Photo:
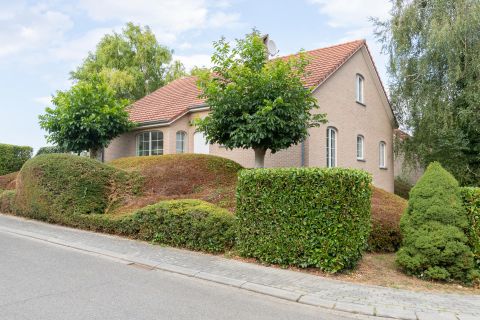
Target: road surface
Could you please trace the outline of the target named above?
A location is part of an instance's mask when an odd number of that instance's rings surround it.
[[[211,320],[240,319],[326,319],[358,319],[353,315],[337,314],[324,309],[291,302],[227,286],[166,272],[127,264],[29,238],[4,233],[0,231],[0,320],[21,320],[26,319],[41,320],[113,319],[117,320],[156,319],[206,319]]]

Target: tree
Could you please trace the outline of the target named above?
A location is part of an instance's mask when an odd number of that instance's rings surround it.
[[[480,2],[476,0],[399,0],[393,2],[392,17],[387,21],[375,21],[377,28],[377,35],[390,57],[389,72],[391,78],[390,95],[395,112],[403,127],[412,133],[412,137],[405,140],[403,147],[408,160],[413,165],[418,159],[424,167],[433,161],[440,161],[464,185],[478,185],[480,181],[480,31]]]
[[[402,268],[409,273],[429,279],[442,280],[458,280],[467,282],[472,281],[474,277],[478,277],[478,273],[474,269],[474,261],[472,252],[468,245],[468,239],[465,233],[468,226],[467,215],[462,205],[458,183],[452,175],[440,166],[437,161],[429,165],[425,173],[417,183],[410,193],[410,197],[407,210],[402,217],[400,225],[403,238],[403,244],[397,254],[397,261]]]
[[[46,108],[46,113],[40,116],[40,126],[48,132],[47,140],[64,150],[78,152],[89,150],[91,158],[96,158],[99,150],[107,146],[112,139],[134,127],[133,123],[129,121],[128,114],[126,110],[129,101],[116,99],[115,93],[101,77],[94,77],[88,81],[80,81],[68,91],[58,91],[52,101],[56,108]]]
[[[107,34],[100,41],[94,53],[90,53],[81,66],[71,73],[71,79],[79,81],[88,81],[93,77],[99,75],[107,79],[108,83],[116,92],[118,98],[123,98],[135,101],[154,91],[168,82],[185,74],[183,66],[178,60],[171,64],[172,52],[166,47],[159,44],[148,26],[143,28],[128,22],[126,26],[120,33]]]
[[[211,111],[206,118],[195,121],[199,131],[204,133],[207,141],[224,145],[227,149],[240,148],[253,148],[255,155],[255,167],[263,167],[265,154],[268,149],[273,153],[304,141],[308,134],[308,129],[325,123],[325,115],[311,113],[318,108],[316,99],[311,95],[311,89],[305,87],[302,81],[308,61],[303,54],[289,59],[275,59],[268,62],[268,55],[259,32],[255,30],[243,39],[237,40],[234,48],[223,38],[214,44],[215,51],[212,57],[213,66],[212,73],[199,72],[199,85]]]

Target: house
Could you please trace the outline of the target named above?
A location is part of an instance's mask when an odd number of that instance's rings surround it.
[[[327,113],[328,124],[318,128],[310,128],[310,135],[305,142],[273,154],[266,153],[265,167],[347,167],[367,170],[372,174],[374,184],[393,193],[394,180],[393,163],[393,131],[397,126],[395,118],[365,40],[359,40],[305,52],[312,59],[307,69],[309,73],[304,80],[306,86],[312,88],[312,93],[318,100],[320,110],[315,112]],[[139,124],[134,131],[124,134],[113,140],[104,153],[105,161],[128,156],[143,156],[180,153],[205,153],[229,158],[247,167],[254,167],[254,150],[239,149],[228,150],[221,146],[207,144],[204,136],[191,125],[193,119],[206,116],[210,109],[199,96],[200,92],[197,86],[195,77],[186,77],[174,81],[134,103],[129,110],[131,120]]]

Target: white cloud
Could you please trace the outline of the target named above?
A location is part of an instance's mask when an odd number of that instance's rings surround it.
[[[177,60],[181,61],[184,65],[187,71],[190,71],[194,66],[201,67],[210,67],[211,65],[211,56],[207,54],[195,54],[187,56],[183,55],[175,55],[173,56],[173,60]]]

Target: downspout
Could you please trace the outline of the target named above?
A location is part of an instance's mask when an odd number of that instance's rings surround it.
[[[301,146],[301,167],[304,167],[305,165],[305,143],[306,142],[302,141]]]

